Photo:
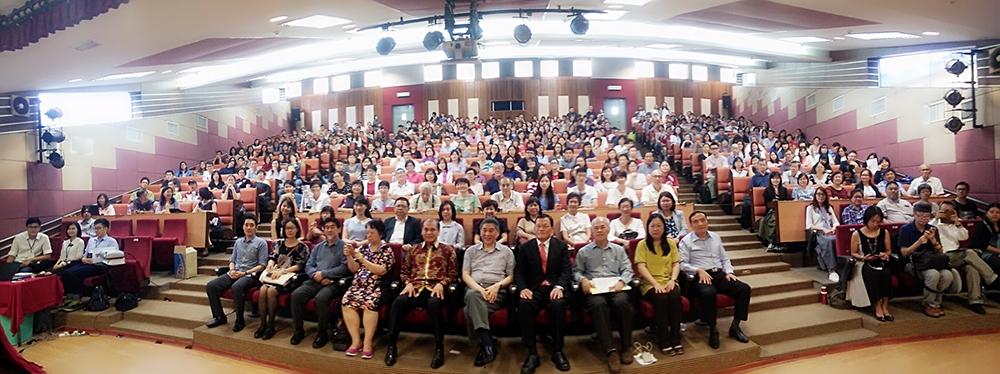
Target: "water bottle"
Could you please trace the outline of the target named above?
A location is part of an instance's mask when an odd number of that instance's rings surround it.
[[[820,301],[823,305],[828,303],[827,294],[828,296],[827,288],[826,286],[822,286],[820,292]]]

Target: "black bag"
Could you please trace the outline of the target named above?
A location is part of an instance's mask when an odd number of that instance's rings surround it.
[[[701,184],[703,185],[698,186],[697,191],[698,192],[697,199],[699,204],[710,204],[712,201],[711,194],[707,185]]]
[[[848,257],[842,267],[839,274],[841,282],[846,285],[854,276],[855,274],[857,260],[853,257]]]
[[[726,192],[724,193],[720,193],[717,197],[717,202],[721,207],[722,210],[728,215],[733,215],[733,201],[731,193]]]
[[[627,229],[619,234],[618,236],[620,239],[627,240],[632,240],[637,238],[638,236],[638,232],[631,230]]]
[[[116,298],[115,309],[124,312],[136,308],[138,305],[139,299],[137,295],[130,293],[122,293]]]
[[[88,311],[102,311],[106,310],[110,307],[110,303],[108,297],[105,292],[103,286],[98,285],[94,288],[90,299],[87,304],[85,308]]]
[[[910,257],[915,270],[919,271],[930,270],[945,270],[951,268],[950,259],[946,254],[933,251],[924,251],[915,253]]]

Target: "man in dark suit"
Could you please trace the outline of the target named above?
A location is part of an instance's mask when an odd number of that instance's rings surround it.
[[[394,210],[395,216],[385,220],[386,229],[384,235],[384,240],[391,243],[406,244],[418,244],[421,240],[421,227],[420,220],[414,217],[408,216],[409,206],[409,200],[404,197],[400,197],[395,200],[395,205]]]
[[[521,367],[521,373],[532,374],[540,364],[535,342],[536,333],[534,319],[541,308],[546,308],[553,325],[553,344],[552,361],[560,371],[570,371],[570,364],[562,351],[564,337],[566,300],[563,295],[570,288],[572,275],[567,244],[552,237],[554,222],[550,215],[541,214],[536,220],[537,238],[522,245],[516,253],[516,264],[514,278],[519,294],[518,314],[522,333],[522,342],[528,350],[528,356]]]

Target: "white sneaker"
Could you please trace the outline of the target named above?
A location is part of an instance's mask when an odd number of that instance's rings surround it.
[[[832,282],[834,283],[838,283],[840,279],[838,274],[835,272],[830,272],[829,275],[828,279]]]

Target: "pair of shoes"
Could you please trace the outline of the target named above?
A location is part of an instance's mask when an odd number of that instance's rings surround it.
[[[495,360],[497,356],[497,352],[495,343],[490,344],[484,344],[481,346],[479,354],[477,354],[476,360],[473,364],[477,367],[482,367],[487,365]]]
[[[935,318],[939,318],[940,316],[938,313],[937,308],[925,305],[923,309],[924,314],[930,317]]]
[[[890,314],[886,314],[884,317],[886,321],[891,322],[895,321],[894,320],[894,316]]]
[[[246,324],[245,319],[244,321],[241,317],[235,321],[232,331],[235,332],[239,332],[241,331],[245,328]]]
[[[609,372],[613,374],[617,374],[621,372],[622,359],[622,355],[618,351],[614,350],[614,351],[609,352],[607,359],[607,367]]]
[[[709,346],[714,349],[718,349],[720,345],[719,335],[719,331],[718,330],[715,326],[711,326],[710,330],[709,341]]]
[[[742,343],[748,343],[749,339],[741,329],[738,325],[735,324],[730,327],[729,332],[729,336],[734,339]]]
[[[885,322],[887,321],[885,317],[886,316],[875,315],[876,320],[880,321],[881,322]]]
[[[978,314],[983,315],[987,313],[983,305],[981,304],[971,304],[968,308]]]
[[[317,336],[312,344],[313,349],[318,349],[323,347],[324,346],[328,343],[329,339],[326,333],[321,332]]]
[[[540,364],[540,357],[536,354],[529,354],[523,363],[519,373],[524,374],[533,374],[537,368]]]
[[[267,330],[267,326],[265,323],[261,322],[261,323],[256,331],[254,332],[253,337],[256,339],[260,339],[265,335]]]
[[[634,362],[634,358],[631,354],[625,353],[621,353],[620,356],[620,362],[624,365],[629,365],[633,363]]]
[[[397,352],[397,347],[394,345],[388,345],[387,350],[384,360],[385,365],[389,367],[393,366],[396,362],[398,353]]]
[[[570,371],[570,364],[568,360],[562,351],[557,351],[552,353],[552,361],[556,368],[561,371]]]
[[[839,283],[840,279],[839,274],[835,272],[830,272],[828,278],[830,281],[831,282],[835,283]]]
[[[359,352],[360,354],[361,348],[359,347],[350,347],[345,351],[345,355],[349,357],[353,357],[358,355]]]
[[[261,338],[263,340],[268,340],[272,338],[273,338],[276,333],[276,329],[272,326],[269,325],[265,331]]]
[[[293,345],[297,345],[301,343],[301,342],[305,337],[305,335],[303,331],[294,331],[292,336],[290,340],[290,344]]]
[[[444,353],[443,348],[435,348],[435,351],[431,361],[430,366],[433,369],[437,369],[444,365]]]
[[[374,351],[365,351],[361,353],[361,358],[367,360],[373,358]]]
[[[673,350],[673,355],[680,356],[678,355],[682,355],[685,353],[684,349],[682,345],[677,345],[672,348]]]
[[[223,325],[227,324],[228,322],[226,317],[221,317],[219,318],[214,318],[210,320],[206,323],[206,327],[208,328],[212,328]]]

